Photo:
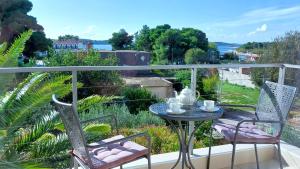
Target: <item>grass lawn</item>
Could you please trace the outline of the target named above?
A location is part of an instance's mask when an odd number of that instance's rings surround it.
[[[237,85],[232,84],[225,82],[222,87],[221,101],[224,105],[224,103],[229,104],[242,104],[253,105],[257,104],[257,102],[259,95],[260,92],[258,88],[255,88],[255,89]]]

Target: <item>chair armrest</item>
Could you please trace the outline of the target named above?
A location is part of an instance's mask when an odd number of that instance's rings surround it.
[[[259,120],[254,119],[250,120],[243,120],[238,123],[236,127],[236,130],[234,138],[235,141],[240,127],[243,123],[248,122],[252,122],[255,126],[255,123],[277,123],[282,125],[285,123],[281,121],[267,120]]]
[[[83,124],[91,122],[99,121],[109,118],[112,120],[115,126],[115,128],[117,132],[117,134],[119,134],[118,125],[116,117],[113,115],[104,115],[106,116],[101,116],[96,118],[90,119],[83,121],[79,122],[82,124]]]
[[[252,109],[256,110],[256,106],[254,105],[243,105],[229,104],[220,104],[217,106],[228,107],[239,107],[244,108],[242,107],[249,108],[254,108]]]
[[[138,137],[145,137],[147,140],[147,147],[150,153],[151,151],[151,139],[150,135],[146,132],[142,132],[144,133],[140,133],[133,135],[123,138],[111,141],[106,143],[94,145],[87,145],[88,148],[98,148],[105,147],[111,144],[122,142],[129,141],[134,139]]]

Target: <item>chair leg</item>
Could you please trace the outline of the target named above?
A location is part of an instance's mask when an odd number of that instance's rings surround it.
[[[76,158],[75,160],[73,156],[73,159],[74,169],[78,169],[78,161],[77,163]]]
[[[147,156],[148,164],[148,169],[151,169],[151,157],[150,152]]]
[[[211,152],[212,140],[213,142],[212,134],[213,130],[212,132],[213,129],[211,127],[210,132],[210,137],[209,146],[209,150],[207,162],[207,169],[211,168],[210,167],[210,164]]]
[[[281,142],[277,143],[278,149],[278,155],[280,167],[280,169],[283,169],[282,159],[281,152],[280,143]]]
[[[236,143],[233,143],[233,149],[232,154],[231,165],[231,169],[233,169],[234,165],[235,155],[236,147]]]
[[[123,166],[121,164],[120,169],[123,169]]]
[[[255,152],[256,161],[257,169],[259,169],[259,161],[258,157],[257,144],[254,144]]]
[[[72,155],[70,158],[70,165],[69,169],[73,169],[74,161],[74,159]]]

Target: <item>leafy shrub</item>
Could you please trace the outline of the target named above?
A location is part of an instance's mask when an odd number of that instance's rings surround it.
[[[50,51],[49,56],[45,62],[47,66],[113,66],[117,65],[118,61],[116,57],[109,57],[103,58],[95,51],[91,50],[87,52],[81,51],[83,52],[60,51],[61,52]],[[113,95],[119,92],[119,88],[123,83],[119,73],[116,71],[91,71],[89,72],[78,72],[78,81],[82,82],[86,86],[102,86],[100,87],[89,89],[88,93],[89,92],[94,94],[95,93],[102,95],[104,94],[109,95]]]
[[[92,118],[96,118],[101,116],[114,114],[116,116],[118,123],[119,128],[125,127],[126,128],[135,128],[142,127],[146,125],[165,125],[165,122],[160,118],[152,114],[147,111],[142,111],[137,114],[138,115],[130,114],[130,113],[126,105],[119,105],[115,104],[115,105],[108,106],[104,105],[99,105],[91,107],[88,112],[80,113],[80,119],[83,120],[87,120]],[[106,123],[110,123],[112,121],[103,121]]]
[[[178,138],[176,133],[172,132],[170,128],[166,126],[153,126],[149,125],[151,126],[146,126],[142,128],[134,128],[136,129],[128,128],[123,128],[119,131],[124,135],[127,136],[138,133],[139,132],[148,132],[151,138],[151,143],[152,153],[155,154],[165,153],[177,151],[179,150],[179,145]],[[142,145],[147,146],[147,141],[144,137],[140,137],[136,139],[135,140],[133,140]],[[195,143],[195,148],[198,148],[203,147],[201,143],[197,140]]]
[[[96,139],[98,140],[103,138],[107,136],[111,133],[112,129],[111,131],[111,126],[109,124],[105,124],[101,123],[102,124],[97,123],[93,123],[91,124],[87,124],[89,125],[85,126],[83,130],[87,136],[88,140],[92,140]]]
[[[202,79],[203,87],[203,91],[207,96],[207,98],[211,99],[215,99],[217,98],[216,93],[217,87],[219,83],[219,79],[217,75],[213,75],[213,76],[205,78]]]
[[[147,90],[143,88],[133,88],[127,87],[123,89],[122,95],[123,95],[126,102],[126,104],[131,114],[138,114],[140,110],[141,111],[148,110],[150,105],[155,103],[158,102],[158,99],[154,96]]]
[[[201,97],[205,99],[216,99],[216,89],[219,81],[218,76],[215,72],[207,69],[205,70],[198,70],[197,75],[197,83],[196,90],[200,92]],[[180,70],[182,71],[177,71],[175,75],[176,79],[185,86],[190,86],[191,80],[191,71],[189,70]],[[206,77],[209,75],[211,75],[210,77]]]
[[[188,49],[185,54],[184,59],[186,64],[193,64],[209,62],[208,57],[207,59],[207,55],[205,51],[199,48],[190,48],[192,49]]]

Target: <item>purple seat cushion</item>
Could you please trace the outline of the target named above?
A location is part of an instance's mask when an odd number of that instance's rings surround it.
[[[121,164],[129,162],[146,155],[148,154],[148,149],[145,147],[131,141],[126,141],[124,142],[117,143],[113,144],[110,144],[106,147],[101,148],[89,149],[89,151],[93,165],[93,168],[97,168],[106,169],[113,168],[121,165]],[[102,141],[90,144],[90,145],[94,145],[106,143],[115,140],[120,139],[125,137],[121,135],[118,135]],[[83,162],[87,163],[86,161]]]
[[[254,125],[250,123],[243,123],[240,127],[236,138],[236,142],[239,143],[278,143],[279,141],[280,140],[276,137],[273,137],[273,136],[261,130]],[[231,142],[233,142],[235,137],[236,129],[237,124],[227,123],[222,122],[218,122],[213,124],[213,128],[214,128],[220,133],[224,135],[225,139]],[[231,119],[226,119],[229,120]]]

